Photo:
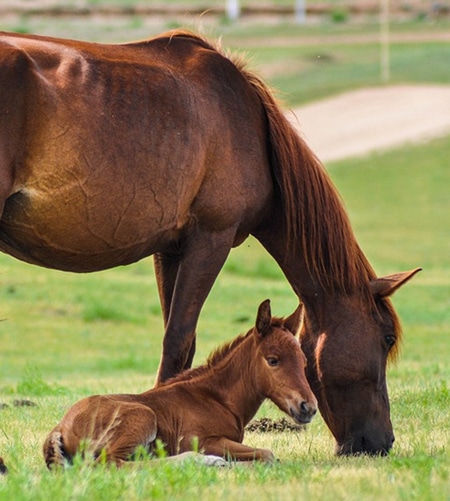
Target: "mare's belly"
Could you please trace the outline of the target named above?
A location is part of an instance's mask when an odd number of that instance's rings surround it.
[[[48,193],[26,190],[13,195],[7,199],[0,223],[0,250],[22,260],[42,266],[69,271],[81,272],[96,271],[134,262],[157,251],[162,250],[177,238],[179,229],[184,224],[172,209],[164,209],[148,196],[146,200],[141,200],[131,197],[109,196],[108,194],[88,197],[80,191],[73,193],[62,192]]]

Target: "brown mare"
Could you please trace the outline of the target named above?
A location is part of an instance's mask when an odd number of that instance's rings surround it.
[[[195,350],[196,325],[202,306],[232,247],[240,244],[252,233],[279,264],[292,288],[305,305],[305,322],[302,335],[308,361],[308,376],[324,418],[337,442],[337,453],[387,453],[394,441],[386,383],[386,362],[396,354],[401,335],[399,322],[388,297],[415,274],[415,270],[378,279],[357,243],[342,202],[323,166],[289,123],[267,86],[239,61],[228,58],[208,42],[192,34],[176,31],[145,41],[119,45],[106,45],[10,33],[0,35],[0,250],[33,264],[75,272],[89,272],[131,263],[153,254],[165,326],[162,356],[158,376],[159,384],[190,367]]]
[[[44,445],[44,455],[47,466],[62,465],[73,458],[83,445],[95,459],[119,464],[131,458],[139,446],[152,451],[157,438],[163,443],[169,456],[191,451],[195,442],[204,454],[240,461],[271,461],[274,457],[270,450],[256,449],[242,444],[245,427],[267,397],[299,423],[309,423],[317,410],[317,401],[307,381],[305,373],[306,360],[296,336],[301,322],[301,306],[287,319],[271,317],[270,301],[266,300],[259,306],[255,327],[212,354],[205,365],[185,372],[147,392],[133,395],[97,395],[83,399],[70,408],[62,420],[49,434]]]

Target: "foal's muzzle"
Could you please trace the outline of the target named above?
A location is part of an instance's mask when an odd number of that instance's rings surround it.
[[[309,423],[317,412],[317,405],[311,402],[302,401],[298,407],[290,406],[289,412],[291,416],[297,423],[301,424],[305,424]]]

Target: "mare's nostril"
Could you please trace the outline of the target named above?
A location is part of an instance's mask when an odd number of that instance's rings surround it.
[[[395,441],[395,437],[394,435],[390,435],[392,436],[390,437],[387,450],[390,451],[388,450],[392,449],[393,445]]]

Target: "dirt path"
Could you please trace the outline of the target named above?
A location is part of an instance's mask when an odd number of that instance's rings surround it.
[[[297,108],[287,115],[322,161],[327,162],[388,149],[408,143],[422,142],[438,137],[450,134],[450,86],[406,85],[362,89]]]

